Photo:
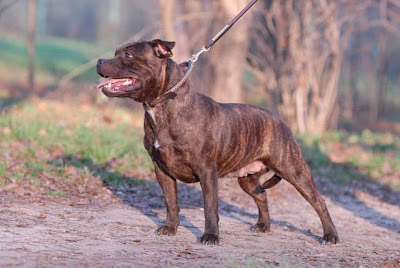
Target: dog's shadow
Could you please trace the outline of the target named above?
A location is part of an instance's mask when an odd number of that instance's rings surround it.
[[[121,201],[140,211],[144,215],[154,222],[155,225],[160,226],[165,222],[165,218],[160,216],[157,212],[161,209],[165,209],[165,205],[162,192],[157,182],[148,180],[141,180],[126,176],[116,172],[110,171],[108,163],[101,165],[97,165],[89,158],[80,158],[69,155],[65,155],[51,161],[52,165],[60,165],[61,162],[66,166],[72,166],[79,169],[88,168],[93,175],[100,177],[106,187],[112,191]],[[181,209],[196,209],[200,210],[203,206],[203,196],[201,190],[194,186],[182,183],[178,183],[178,195],[179,205]],[[230,218],[247,225],[251,226],[257,222],[258,215],[247,212],[240,207],[229,203],[219,198],[219,214]],[[313,234],[308,230],[304,230],[294,226],[292,224],[282,221],[271,220],[271,224],[285,227],[293,231],[300,232],[309,237],[321,243],[323,238]],[[198,238],[202,235],[203,231],[195,225],[181,212],[179,215],[181,221],[180,226],[187,228],[190,232]],[[204,219],[203,212],[200,218]]]

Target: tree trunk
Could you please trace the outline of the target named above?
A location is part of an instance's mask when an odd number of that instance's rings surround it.
[[[27,25],[28,33],[27,43],[28,57],[28,89],[31,93],[35,91],[35,53],[35,48],[36,26],[36,22],[37,4],[37,0],[29,0],[28,11],[28,27]]]
[[[163,26],[162,28],[163,30],[163,38],[166,40],[171,41],[175,40],[174,17],[175,18],[174,14],[175,6],[175,0],[161,0],[161,14]]]
[[[105,45],[110,45],[114,46],[120,42],[119,30],[121,26],[121,0],[105,0],[101,1],[99,0],[99,10],[97,13],[96,17],[97,39],[100,44]]]
[[[209,84],[210,95],[216,100],[220,102],[240,102],[242,99],[242,83],[244,67],[248,47],[249,29],[249,13],[236,24],[231,29],[228,33],[215,44],[208,56],[209,60],[208,68],[207,72],[210,77]],[[213,36],[218,32],[246,5],[247,1],[243,0],[221,0],[215,2],[213,7],[214,11],[215,20],[210,26],[209,37]]]
[[[186,44],[186,35],[183,29],[184,25],[182,22],[176,22],[176,13],[177,15],[176,9],[177,7],[176,0],[160,0],[160,4],[162,25],[163,35],[163,39],[169,41],[176,41],[176,46],[173,52],[174,57],[173,58],[177,63],[181,63],[187,59],[189,55],[188,50],[189,52],[188,44]],[[179,23],[179,27],[176,27],[176,23]],[[175,33],[179,30],[178,34]]]

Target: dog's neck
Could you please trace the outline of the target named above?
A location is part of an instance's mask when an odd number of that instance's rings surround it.
[[[184,77],[185,75],[181,67],[175,62],[171,59],[167,59],[166,64],[166,70],[164,74],[165,75],[164,80],[163,86],[161,90],[160,95],[164,94],[165,93],[170,89],[180,82]],[[184,88],[185,84],[181,86]],[[180,89],[176,90],[179,91],[179,90]]]
[[[164,88],[164,92],[171,88],[181,80],[184,76],[184,74],[181,68],[178,64],[171,59],[167,59],[166,65],[167,65],[166,69],[167,81],[168,81],[165,89]]]
[[[154,93],[152,95],[150,100],[144,102],[144,106],[153,107],[158,106],[170,99],[175,99],[179,95],[186,94],[191,88],[190,84],[185,82],[178,88],[172,92],[169,91],[179,83],[182,83],[182,79],[184,79],[185,75],[182,70],[180,66],[170,59],[167,59],[158,76],[160,78],[154,87],[155,87]]]
[[[175,114],[181,109],[192,105],[195,101],[196,92],[192,88],[191,84],[187,80],[180,88],[175,91],[176,95],[175,98],[167,99],[153,106],[143,105],[144,109],[148,114],[151,118],[153,123],[158,125],[156,122],[160,120],[168,114],[170,115]],[[164,94],[175,85],[182,80],[185,75],[182,70],[181,66],[169,59],[167,60],[166,77],[162,78],[165,83],[165,87],[161,90],[159,92],[160,95]]]

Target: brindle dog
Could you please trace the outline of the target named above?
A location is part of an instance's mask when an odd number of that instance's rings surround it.
[[[270,220],[265,189],[273,186],[283,178],[293,185],[313,207],[319,216],[323,227],[323,241],[329,244],[338,242],[339,238],[324,201],[316,190],[310,170],[304,160],[300,149],[291,131],[285,123],[276,116],[261,108],[243,104],[225,104],[216,102],[207,96],[197,93],[189,82],[185,82],[174,94],[164,94],[182,79],[184,74],[180,67],[170,59],[175,42],[168,42],[157,39],[149,42],[143,41],[128,44],[116,50],[115,57],[111,59],[98,59],[97,72],[103,77],[111,79],[98,85],[108,97],[125,97],[144,103],[145,117],[144,126],[145,130],[144,145],[153,161],[157,179],[162,189],[167,209],[166,223],[157,230],[158,235],[175,235],[180,221],[178,215],[177,185],[176,180],[191,183],[200,182],[203,192],[205,220],[205,231],[200,240],[203,244],[219,244],[218,187],[218,177],[237,177],[241,188],[255,200],[259,210],[258,222],[252,229],[257,232],[266,232],[270,230]],[[273,171],[275,176],[261,186],[259,182],[259,177],[269,171]]]

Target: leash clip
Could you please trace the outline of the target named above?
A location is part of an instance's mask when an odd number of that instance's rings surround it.
[[[206,52],[210,50],[211,48],[212,47],[206,48],[204,45],[201,50],[197,53],[192,55],[192,57],[188,60],[191,61],[194,63],[198,60],[199,56],[204,52]]]

